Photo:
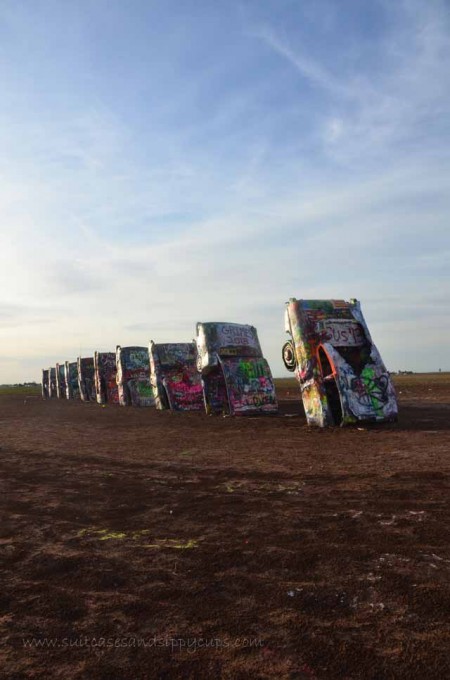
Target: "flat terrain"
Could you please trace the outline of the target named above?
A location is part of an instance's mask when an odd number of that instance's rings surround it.
[[[58,401],[44,402],[37,396],[4,392],[0,396],[1,561],[0,622],[3,644],[0,650],[0,677],[108,680],[251,678],[302,679],[442,679],[450,676],[450,483],[450,375],[397,377],[401,414],[398,425],[320,431],[307,428],[295,382],[280,380],[281,416],[260,418],[220,418]]]

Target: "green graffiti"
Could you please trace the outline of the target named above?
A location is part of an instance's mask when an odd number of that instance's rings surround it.
[[[389,401],[388,390],[389,379],[387,375],[383,375],[377,376],[375,372],[375,367],[371,365],[366,365],[360,375],[362,381],[364,385],[372,406],[377,415],[382,415],[384,406]]]

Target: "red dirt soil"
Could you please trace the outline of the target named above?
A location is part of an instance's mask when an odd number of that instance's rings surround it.
[[[182,414],[17,396],[0,396],[1,439],[0,444],[1,492],[0,557],[2,563],[0,677],[108,680],[251,678],[304,679],[440,679],[450,676],[450,559],[449,542],[450,378],[417,379],[413,376],[398,380],[401,413],[398,425],[320,430],[307,428],[295,383],[281,381],[281,416],[252,418],[207,417],[201,413]]]

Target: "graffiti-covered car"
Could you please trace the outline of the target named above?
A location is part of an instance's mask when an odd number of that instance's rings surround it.
[[[372,340],[358,301],[353,299],[348,302],[343,300],[298,300],[292,297],[286,305],[285,314],[285,329],[292,339],[285,343],[282,350],[283,360],[287,369],[294,372],[299,383],[308,424],[323,427],[333,425],[343,425],[364,421],[394,421],[397,417],[397,404],[394,386],[378,351]]]
[[[116,362],[116,354],[113,352],[96,352],[94,354],[94,377],[95,383],[96,399],[99,404],[119,404],[118,388],[116,380],[117,371]]]
[[[92,401],[96,401],[94,374],[94,362],[93,357],[78,357],[77,363],[78,375],[78,386],[81,400],[85,402]]]
[[[117,374],[116,378],[118,386],[119,404],[125,406],[136,406],[145,407],[154,405],[154,398],[150,378],[149,353],[147,348],[138,346],[125,347],[117,346],[116,353]]]
[[[66,394],[67,399],[80,399],[80,393],[78,381],[78,366],[76,361],[72,362],[66,361],[65,364]]]
[[[201,373],[205,406],[207,414],[220,413],[233,415],[277,413],[278,407],[273,379],[268,363],[263,356],[256,329],[250,325],[222,322],[198,322],[196,326],[196,338],[198,357],[198,369]]]
[[[66,389],[65,368],[65,363],[60,363],[62,364],[56,363],[56,394],[59,399],[66,399]]]
[[[56,385],[56,368],[51,366],[48,370],[48,376],[49,374],[48,383],[48,394],[49,398],[54,398],[57,396]]]
[[[203,392],[200,374],[197,370],[197,353],[195,343],[154,343],[152,340],[149,346],[150,368],[150,378],[155,399],[156,408],[161,410],[166,409],[185,411],[203,409]]]
[[[42,369],[42,375],[41,390],[42,398],[44,399],[48,399],[49,397],[49,369]]]

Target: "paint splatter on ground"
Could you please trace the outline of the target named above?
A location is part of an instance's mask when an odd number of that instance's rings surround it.
[[[2,481],[0,626],[4,644],[0,650],[0,677],[92,679],[201,678],[353,679],[424,678],[431,680],[450,676],[450,555],[449,546],[450,378],[441,375],[431,387],[421,377],[398,379],[401,413],[399,425],[325,431],[308,429],[303,417],[283,418],[302,411],[294,382],[282,382],[280,417],[240,419],[207,417],[199,413],[180,414],[55,400],[45,403],[36,397],[0,396],[0,472]],[[38,647],[31,639],[54,641]]]

